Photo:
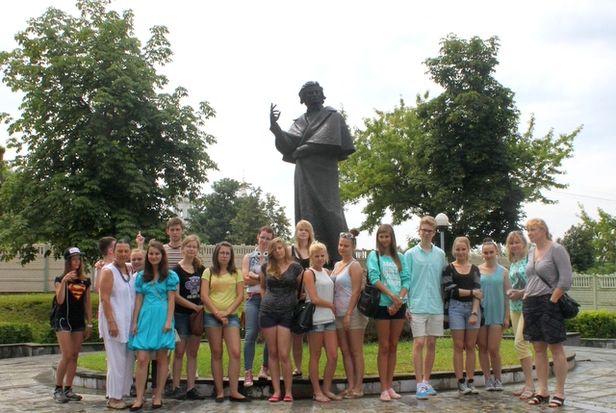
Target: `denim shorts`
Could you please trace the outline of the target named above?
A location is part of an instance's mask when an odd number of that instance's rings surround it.
[[[179,337],[184,337],[191,336],[190,313],[183,313],[175,312],[174,315],[175,324],[175,328],[178,333]]]
[[[336,331],[336,325],[335,321],[333,321],[327,323],[315,325],[307,332],[310,333],[320,333],[328,331]]]
[[[473,303],[472,301],[466,302],[462,302],[452,298],[449,303],[449,326],[450,330],[471,330],[480,328],[481,314],[481,309],[479,308],[477,312],[477,321],[473,324],[468,323],[472,312]]]
[[[223,326],[222,322],[217,319],[213,314],[209,313],[204,313],[204,324],[206,328],[222,328]],[[240,328],[240,319],[236,314],[228,315],[228,323],[226,327],[236,328]]]

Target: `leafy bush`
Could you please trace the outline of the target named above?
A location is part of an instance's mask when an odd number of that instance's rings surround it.
[[[616,313],[603,310],[597,311],[581,311],[576,318],[566,321],[568,331],[578,331],[583,338],[616,338]]]
[[[16,343],[33,342],[33,334],[31,326],[27,323],[8,323],[4,322],[0,324],[0,344],[9,344]]]

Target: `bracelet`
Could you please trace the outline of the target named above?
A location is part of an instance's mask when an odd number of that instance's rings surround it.
[[[93,326],[93,324],[89,323],[87,324],[86,325],[87,328],[92,328]]]

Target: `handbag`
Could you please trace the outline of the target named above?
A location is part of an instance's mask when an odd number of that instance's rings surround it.
[[[204,311],[202,307],[200,310],[192,312],[189,316],[191,334],[195,336],[201,336],[204,331]]]
[[[303,286],[303,279],[305,272],[304,272],[298,288],[298,301],[293,310],[293,315],[291,327],[291,331],[295,334],[301,334],[310,330],[313,326],[313,316],[316,306],[311,302],[307,302],[304,300],[299,300]],[[315,276],[315,282],[316,280],[316,274]]]
[[[379,306],[380,298],[380,291],[375,286],[371,284],[369,279],[367,275],[366,276],[367,281],[366,285],[362,291],[358,300],[357,307],[362,314],[370,318],[374,318],[377,312]],[[380,255],[377,250],[377,261],[379,269],[379,278],[380,276],[381,267],[380,262]]]
[[[564,293],[560,298],[558,302],[559,308],[562,315],[564,319],[571,319],[576,317],[579,312],[580,308],[580,304],[572,297],[568,293]],[[535,269],[535,272],[542,282],[546,285],[552,290],[554,289]],[[534,261],[533,266],[534,268]]]

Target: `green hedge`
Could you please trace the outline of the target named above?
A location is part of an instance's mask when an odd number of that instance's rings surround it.
[[[596,311],[581,311],[576,318],[572,319],[566,321],[568,331],[576,331],[580,333],[581,337],[586,338],[616,338],[616,312],[613,312],[602,310]]]
[[[24,343],[33,341],[33,332],[30,324],[26,323],[18,323],[2,322],[0,325],[0,344]]]

